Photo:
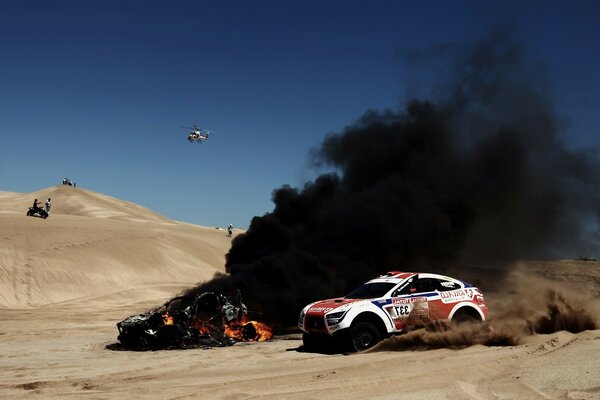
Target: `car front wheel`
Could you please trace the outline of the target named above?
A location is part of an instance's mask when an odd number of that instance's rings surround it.
[[[366,321],[354,323],[350,328],[349,335],[351,350],[359,352],[366,350],[372,347],[380,341],[381,341],[381,334],[375,325]]]

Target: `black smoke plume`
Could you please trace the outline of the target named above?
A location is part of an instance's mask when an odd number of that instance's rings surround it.
[[[460,265],[504,265],[512,260],[588,254],[593,242],[597,243],[600,200],[598,188],[600,167],[596,153],[570,150],[561,135],[564,125],[555,113],[541,74],[525,62],[521,49],[508,34],[498,31],[466,46],[441,46],[425,51],[406,52],[404,57],[414,65],[439,65],[442,81],[431,88],[431,100],[410,100],[402,111],[368,111],[355,123],[339,133],[328,136],[313,154],[314,162],[329,170],[302,188],[282,187],[273,192],[274,211],[252,219],[248,232],[235,238],[226,259],[226,274],[222,274],[192,290],[241,290],[249,308],[264,313],[264,318],[282,326],[294,325],[301,307],[317,299],[342,295],[377,274],[392,270],[427,270],[457,274]]]

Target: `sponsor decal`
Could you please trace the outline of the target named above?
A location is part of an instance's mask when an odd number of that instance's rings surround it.
[[[455,283],[448,281],[444,281],[440,282],[441,286],[449,288],[455,288],[457,285]]]
[[[414,297],[410,298],[393,298],[392,301],[394,305],[399,304],[411,304],[417,302],[426,302],[428,298],[424,297]]]
[[[468,300],[472,300],[474,296],[474,291],[468,287],[464,289],[460,289],[449,291],[444,292],[440,292],[441,301],[444,303],[451,303],[455,302]]]
[[[321,312],[325,313],[330,311],[334,309],[333,307],[313,307],[308,310],[310,312]]]

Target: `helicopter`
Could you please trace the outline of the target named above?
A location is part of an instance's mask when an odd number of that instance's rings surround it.
[[[184,127],[189,129],[193,129],[193,131],[189,133],[188,137],[188,141],[192,143],[202,143],[202,141],[207,141],[209,138],[209,134],[213,132],[214,131],[212,131],[197,127],[195,124],[193,127]]]

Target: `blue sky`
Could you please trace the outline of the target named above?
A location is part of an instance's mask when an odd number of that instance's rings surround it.
[[[341,131],[369,109],[398,108],[407,101],[408,75],[397,54],[401,49],[424,48],[440,42],[464,42],[476,39],[497,23],[514,23],[517,38],[551,82],[556,108],[566,122],[565,137],[572,147],[598,149],[600,139],[600,1],[329,1],[325,2],[225,1],[0,1],[0,191],[31,192],[57,184],[66,176],[76,181],[79,186],[146,206],[171,218],[202,225],[248,227],[252,217],[272,211],[271,192],[285,183],[298,188],[318,174],[307,166],[308,152],[328,134]],[[186,127],[195,124],[216,131],[208,143],[188,144]]]

